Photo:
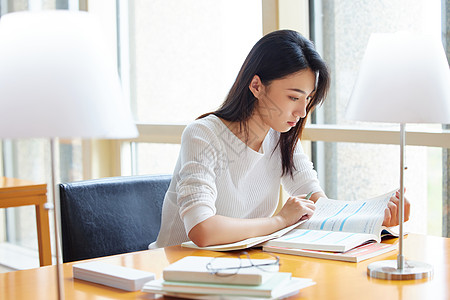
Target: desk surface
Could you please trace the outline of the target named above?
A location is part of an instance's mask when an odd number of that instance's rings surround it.
[[[393,252],[358,263],[351,263],[280,254],[280,271],[291,272],[294,276],[311,278],[318,284],[304,289],[289,299],[430,299],[450,299],[450,239],[437,237],[410,234],[404,241],[404,253],[406,258],[431,263],[434,267],[434,277],[430,280],[404,281],[387,281],[369,278],[366,274],[367,264],[378,260],[395,259],[397,252]],[[56,299],[56,285],[55,266],[47,266],[42,268],[0,274],[0,299]],[[190,249],[174,246],[168,248],[145,251],[113,256],[99,259],[105,262],[143,270],[153,272],[159,277],[163,268],[181,258],[188,255],[201,256],[220,256],[226,253]],[[63,267],[66,299],[148,299],[148,294],[140,292],[128,292],[79,280],[74,280],[72,276],[72,263],[65,263]],[[257,250],[248,251],[254,259],[264,257],[264,252]]]

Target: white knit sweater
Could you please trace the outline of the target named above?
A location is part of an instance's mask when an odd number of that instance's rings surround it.
[[[294,159],[296,170],[292,179],[290,175],[281,176],[282,167],[279,147],[273,152],[280,135],[277,131],[270,130],[264,140],[259,152],[254,151],[248,147],[228,129],[222,121],[213,114],[189,124],[183,133],[180,152],[171,183],[164,199],[161,228],[156,242],[150,244],[148,248],[156,248],[179,244],[188,240],[187,233],[197,224],[216,214],[236,218],[250,218],[269,217],[273,215],[278,203],[280,182],[290,195],[297,195],[322,191],[312,164],[299,143],[294,154]]]

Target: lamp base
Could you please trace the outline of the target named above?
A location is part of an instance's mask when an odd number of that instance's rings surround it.
[[[367,270],[367,275],[374,278],[389,280],[414,280],[428,278],[432,277],[433,273],[433,267],[429,264],[417,261],[406,260],[404,269],[397,269],[397,260],[383,260],[385,261],[380,261],[369,264]]]

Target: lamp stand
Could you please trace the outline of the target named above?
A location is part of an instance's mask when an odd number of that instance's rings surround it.
[[[56,275],[58,295],[58,299],[60,300],[64,299],[64,294],[63,275],[62,266],[60,260],[62,255],[61,254],[60,244],[59,237],[59,225],[56,206],[59,193],[57,193],[56,186],[56,168],[55,164],[56,156],[56,151],[55,138],[50,138],[50,146],[51,176],[51,180],[53,195],[53,204],[54,226],[55,240],[56,262]]]
[[[375,262],[368,265],[367,273],[370,277],[389,280],[409,280],[429,278],[433,275],[433,267],[426,263],[416,261],[406,260],[403,255],[403,244],[404,234],[403,230],[404,216],[404,165],[405,143],[405,123],[400,123],[400,190],[399,223],[399,253],[396,260],[387,260]]]

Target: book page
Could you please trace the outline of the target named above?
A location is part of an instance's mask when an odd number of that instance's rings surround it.
[[[316,209],[313,215],[309,220],[297,227],[303,229],[320,230],[335,231],[354,232],[374,234],[379,237],[381,233],[382,225],[384,218],[384,211],[391,196],[395,195],[395,191],[370,199],[364,200],[349,201],[320,198],[316,203]]]

